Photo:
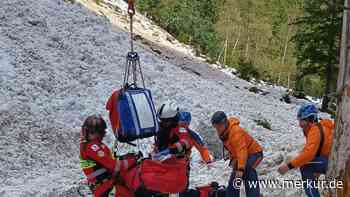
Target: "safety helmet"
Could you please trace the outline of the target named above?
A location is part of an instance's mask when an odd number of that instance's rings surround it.
[[[86,135],[89,133],[96,133],[104,135],[107,128],[107,126],[105,120],[99,115],[92,115],[88,117],[87,117],[83,124],[82,129],[85,135]]]
[[[226,116],[225,112],[221,111],[218,111],[214,113],[211,119],[211,121],[212,125],[213,125],[225,122],[226,120],[227,122],[227,114]]]
[[[315,105],[313,104],[306,104],[302,106],[301,106],[299,110],[298,111],[297,116],[298,120],[304,120],[309,118],[315,120],[317,120],[318,116],[318,111]]]
[[[177,104],[173,102],[166,102],[166,103],[162,105],[159,109],[157,114],[159,119],[167,119],[176,118],[179,114],[179,108]]]
[[[189,124],[191,123],[191,118],[192,120],[191,113],[189,112],[180,112],[179,115],[179,121],[182,122]]]

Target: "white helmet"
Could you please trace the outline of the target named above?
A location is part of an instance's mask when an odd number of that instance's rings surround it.
[[[157,114],[158,114],[158,118],[163,119],[174,118],[178,115],[179,111],[179,108],[177,104],[173,102],[169,101],[170,102],[167,102],[160,107]]]

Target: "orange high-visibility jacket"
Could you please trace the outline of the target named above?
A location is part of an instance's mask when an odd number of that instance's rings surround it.
[[[247,133],[247,131],[239,126],[240,122],[237,118],[230,118],[229,121],[229,126],[227,130],[226,134],[223,138],[225,148],[230,152],[230,159],[234,161],[237,161],[237,164],[238,170],[245,170],[246,163],[249,155],[255,154],[263,151],[262,148],[254,138]]]
[[[305,132],[306,142],[306,143],[303,149],[297,157],[292,160],[288,165],[294,168],[300,167],[306,164],[314,159],[317,155],[316,155],[320,145],[321,139],[321,135],[320,130],[317,124],[317,123],[311,126],[309,130]],[[324,141],[321,149],[320,156],[327,157],[327,159],[329,155],[331,150],[334,126],[334,122],[333,121],[328,119],[323,119],[325,120],[321,120],[319,124],[322,126],[324,133]]]

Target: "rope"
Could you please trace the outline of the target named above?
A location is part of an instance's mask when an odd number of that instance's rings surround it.
[[[130,53],[129,51],[126,58],[126,62],[124,74],[123,88],[127,89],[128,87],[133,86],[136,88],[138,87],[138,75],[140,75],[141,80],[143,88],[146,88],[145,84],[144,77],[141,66],[139,55],[134,50],[134,44],[133,39],[134,41],[133,22],[133,16],[135,15],[135,11],[134,0],[128,0],[128,12],[130,19]],[[129,81],[132,80],[131,84]]]

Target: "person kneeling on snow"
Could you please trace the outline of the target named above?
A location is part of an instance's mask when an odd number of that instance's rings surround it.
[[[170,156],[175,155],[176,157],[185,158],[187,161],[187,169],[188,171],[187,178],[189,178],[190,164],[190,159],[189,154],[193,145],[193,141],[191,137],[187,128],[181,127],[179,125],[180,112],[179,108],[174,102],[169,102],[162,105],[159,110],[157,114],[160,122],[160,129],[156,137],[155,147],[154,151],[153,158],[157,160],[163,160]],[[189,184],[187,181],[187,188]]]
[[[263,152],[262,148],[254,138],[247,133],[244,129],[239,126],[240,122],[237,118],[230,118],[228,119],[225,113],[220,111],[214,113],[212,117],[211,122],[213,126],[216,130],[219,137],[223,142],[225,149],[229,150],[230,156],[230,163],[233,169],[233,170],[226,189],[226,197],[236,197],[240,196],[240,191],[241,181],[244,180],[246,195],[249,197],[259,197],[260,193],[259,184],[256,185],[256,187],[252,187],[249,183],[258,182],[258,177],[257,173],[255,169],[262,160],[263,158]]]
[[[300,167],[300,170],[304,186],[304,189],[308,197],[319,197],[320,194],[317,188],[317,183],[315,182],[319,174],[321,173],[325,174],[327,170],[328,164],[328,157],[329,157],[332,145],[332,139],[334,127],[333,121],[329,120],[318,120],[318,111],[316,107],[312,104],[308,104],[301,107],[298,112],[297,117],[299,121],[299,125],[302,129],[305,137],[306,137],[306,144],[300,154],[290,162],[287,164],[281,165],[278,170],[279,174],[284,174],[291,169],[298,168]],[[313,184],[307,184],[308,181]]]
[[[162,105],[157,114],[160,122],[160,129],[156,137],[155,148],[155,152],[159,155],[165,155],[168,153],[181,157],[186,157],[187,153],[192,149],[193,143],[187,129],[179,126],[179,122],[180,114],[179,108],[176,104],[172,102],[167,103]]]
[[[92,115],[87,118],[84,122],[82,128],[81,134],[80,151],[80,164],[83,171],[87,178],[88,183],[95,197],[103,197],[107,196],[112,189],[115,184],[116,178],[120,172],[126,170],[131,167],[136,165],[136,159],[132,158],[123,160],[114,159],[112,153],[106,145],[102,143],[102,140],[105,135],[106,131],[106,123],[102,117],[96,115]]]
[[[203,138],[199,135],[199,133],[189,128],[192,118],[191,113],[189,112],[180,112],[179,119],[179,126],[187,129],[193,142],[193,144],[199,152],[203,161],[208,164],[209,162],[210,164],[213,160],[213,156],[210,153],[208,149],[205,145]],[[191,154],[189,151],[189,155]]]

